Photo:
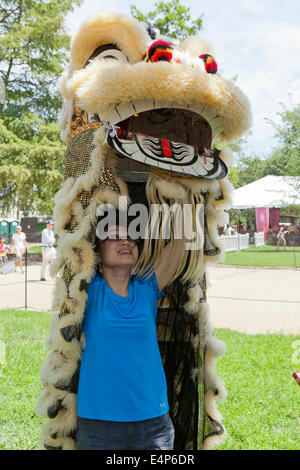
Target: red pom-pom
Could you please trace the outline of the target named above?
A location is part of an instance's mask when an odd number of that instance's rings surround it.
[[[213,74],[217,73],[218,68],[217,64],[215,60],[212,55],[206,54],[200,55],[200,57],[204,62],[206,72],[209,73]]]
[[[172,46],[168,43],[163,41],[156,41],[150,46],[145,59],[148,63],[149,60],[151,62],[166,61],[170,62],[172,60],[173,56],[173,50]]]

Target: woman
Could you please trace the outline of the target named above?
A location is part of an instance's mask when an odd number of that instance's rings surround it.
[[[10,251],[12,251],[12,247],[14,247],[16,256],[15,267],[15,271],[18,272],[24,272],[22,265],[22,257],[24,252],[27,247],[27,245],[26,236],[24,232],[22,232],[22,228],[19,224],[16,228],[16,233],[14,233],[12,239],[10,247]]]
[[[92,280],[89,286],[83,328],[86,343],[81,364],[77,402],[78,428],[76,442],[78,450],[168,450],[173,448],[174,436],[174,428],[169,415],[166,380],[157,341],[156,330],[157,300],[164,295],[163,289],[175,273],[184,248],[182,242],[175,256],[170,257],[170,245],[164,247],[161,264],[154,266],[153,274],[140,278],[131,276],[132,269],[138,261],[138,248],[136,242],[128,237],[127,230],[119,225],[110,229],[108,238],[98,241],[96,248],[99,266],[99,272]]]
[[[288,233],[284,231],[285,227],[283,226],[282,226],[279,231],[277,235],[277,249],[279,249],[280,243],[282,240],[283,242],[284,247],[286,250],[287,243],[285,237],[285,233]]]

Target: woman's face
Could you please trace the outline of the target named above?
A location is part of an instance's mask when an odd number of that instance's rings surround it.
[[[129,270],[137,263],[138,259],[138,249],[137,245],[135,241],[128,238],[109,238],[101,242],[98,252],[98,258],[102,265],[102,269],[105,269],[105,267],[122,267],[127,266]],[[116,236],[127,236],[127,232],[122,230],[121,230],[119,234],[119,227],[116,227]]]

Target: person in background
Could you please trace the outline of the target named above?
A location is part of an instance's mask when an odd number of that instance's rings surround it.
[[[234,235],[234,229],[229,225],[231,224],[227,224],[225,231],[225,235]]]
[[[16,228],[16,233],[14,233],[12,239],[10,247],[10,251],[12,251],[13,246],[14,247],[16,256],[17,257],[15,263],[15,270],[18,272],[24,272],[23,268],[22,267],[22,256],[27,246],[26,236],[24,232],[22,232],[22,228],[19,224]]]
[[[53,259],[51,255],[51,251],[55,242],[55,238],[53,230],[54,226],[54,224],[53,220],[48,220],[47,222],[47,226],[42,232],[42,260],[40,280],[42,281],[46,281],[46,271],[49,264]]]
[[[282,226],[279,231],[277,235],[277,248],[278,250],[281,242],[282,240],[285,250],[286,248],[287,242],[286,244],[285,234],[287,233],[284,226]]]
[[[4,237],[0,237],[0,272],[2,272],[3,263],[6,262],[7,262],[7,251],[9,251],[9,249],[6,245],[5,243],[5,239]]]
[[[237,230],[239,234],[243,229],[243,225],[239,219],[238,221],[237,226]]]

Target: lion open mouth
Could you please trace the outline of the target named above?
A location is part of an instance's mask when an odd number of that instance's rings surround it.
[[[123,120],[118,121],[113,127],[106,123],[107,143],[118,154],[160,171],[197,178],[212,179],[224,178],[227,173],[227,167],[219,157],[220,150],[211,149],[213,134],[211,125],[204,117],[190,110],[174,108],[159,108],[137,113]]]

